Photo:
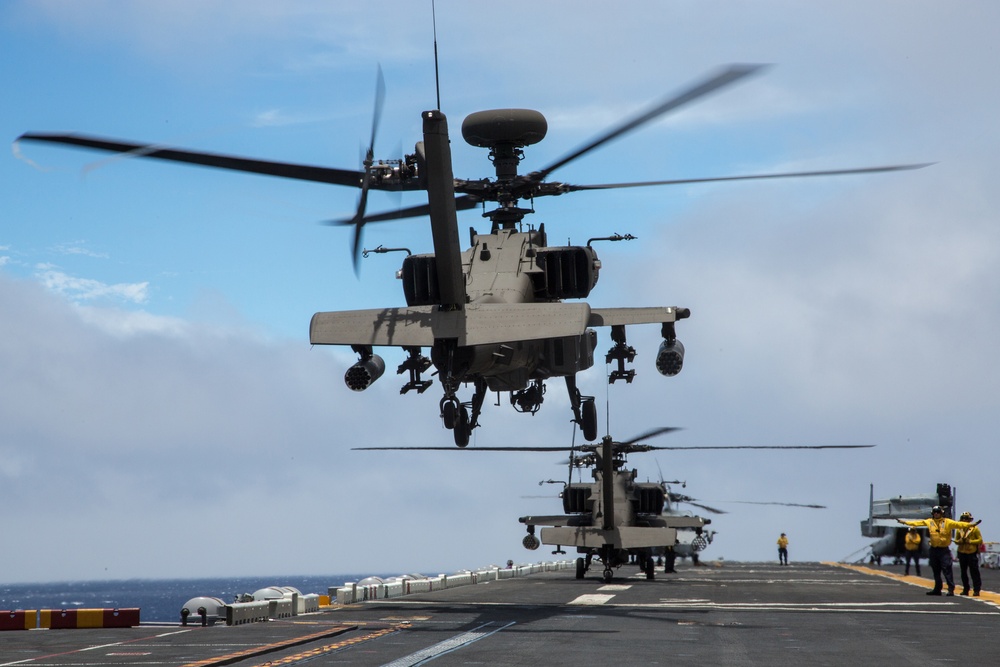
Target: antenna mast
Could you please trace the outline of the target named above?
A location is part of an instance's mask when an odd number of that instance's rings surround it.
[[[434,61],[437,110],[441,109],[439,80],[438,63],[438,52],[436,32],[436,10],[434,0],[432,0],[433,39]]]

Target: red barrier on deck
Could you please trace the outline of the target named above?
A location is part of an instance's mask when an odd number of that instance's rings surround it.
[[[140,625],[140,608],[126,608],[124,609],[104,609],[103,624],[103,628],[130,627],[134,627]]]
[[[34,629],[37,623],[37,614],[36,610],[23,610],[9,611],[5,610],[0,612],[0,631]]]
[[[39,627],[55,629],[103,628],[121,628],[138,626],[140,622],[140,608],[126,608],[124,609],[80,609],[58,610],[41,610]]]

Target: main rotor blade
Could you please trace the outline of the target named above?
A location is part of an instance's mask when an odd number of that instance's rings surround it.
[[[352,238],[352,264],[355,275],[359,277],[359,272],[360,258],[362,247],[364,220],[363,216],[366,205],[368,190],[368,174],[366,173],[362,190],[359,200],[358,214],[350,221],[354,227]]]
[[[918,163],[912,164],[860,168],[779,173],[684,179],[676,179],[655,181],[608,184],[578,185],[562,184],[563,191],[567,192],[666,185],[692,184],[712,182],[787,178],[860,174],[898,171],[922,169],[936,163]]]
[[[672,97],[643,113],[614,128],[580,148],[538,172],[532,175],[541,181],[550,173],[594,149],[627,133],[649,122],[670,111],[680,107],[714,91],[737,81],[762,69],[766,65],[752,64],[735,64],[682,92]]]
[[[386,447],[362,447],[352,448],[353,451],[419,450],[424,451],[445,451],[468,452],[474,451],[489,452],[550,452],[569,451],[573,448],[569,446],[526,446],[504,447],[468,447],[464,448],[452,447],[396,446]],[[725,450],[748,449],[764,450],[773,449],[845,449],[872,448],[876,445],[831,445],[809,446],[660,446],[646,445],[635,451],[670,450]],[[576,448],[591,450],[599,446],[598,444],[582,445]],[[674,427],[664,427],[656,432],[666,432],[672,430],[679,430]],[[619,445],[632,443],[615,443]]]
[[[430,212],[429,205],[425,204],[388,212],[367,216],[363,220],[364,224],[409,218],[427,216]],[[480,201],[471,195],[465,195],[455,198],[456,210],[466,210],[474,208],[479,205]],[[355,218],[323,221],[321,224],[333,226],[344,226],[357,224]]]
[[[32,141],[59,144],[123,154],[130,157],[148,158],[291,179],[354,187],[361,187],[365,172],[238,157],[214,153],[162,147],[158,145],[142,144],[77,134],[39,133],[27,133],[20,136],[17,141]]]
[[[728,512],[702,504],[696,502],[686,501],[687,503],[691,505],[715,514],[724,514],[728,513]]]
[[[550,452],[569,451],[571,448],[567,446],[557,446],[547,447],[543,446],[535,447],[469,447],[461,448],[453,446],[447,447],[401,446],[389,446],[387,447],[362,447],[352,448],[352,451],[366,451],[409,450],[431,451],[480,452]]]
[[[644,446],[643,450],[647,451],[656,450],[737,450],[741,449],[758,450],[768,450],[781,449],[785,450],[802,449],[816,450],[823,449],[847,449],[872,448],[876,445],[832,445],[810,446],[799,446],[794,445],[790,446]]]
[[[725,501],[728,502],[744,504],[772,505],[822,509],[826,509],[826,506],[815,504],[805,504],[781,502],[766,502],[744,501]]]
[[[375,101],[373,113],[372,129],[368,152],[369,157],[373,156],[374,150],[374,145],[383,110],[385,94],[385,83],[382,69],[380,63],[377,67],[377,75]]]
[[[385,94],[385,85],[382,69],[379,63],[377,70],[376,88],[370,144],[367,150],[364,162],[364,172],[359,199],[358,209],[353,220],[354,226],[352,257],[354,272],[358,277],[363,228],[365,222],[365,214],[369,190],[371,185],[371,170],[374,159],[374,146],[382,113]]]
[[[670,432],[681,430],[681,427],[658,427],[631,439],[627,441],[615,443],[621,445],[631,445],[643,440],[655,437]]]

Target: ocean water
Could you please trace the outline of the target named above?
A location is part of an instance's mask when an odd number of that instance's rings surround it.
[[[271,586],[291,586],[306,594],[314,593],[325,595],[330,587],[338,587],[349,581],[357,581],[369,575],[349,575],[317,576],[276,576],[233,578],[178,579],[145,579],[18,584],[0,584],[0,610],[35,609],[120,608],[140,608],[140,622],[179,622],[181,609],[189,599],[201,596],[216,597],[229,603],[238,595]]]

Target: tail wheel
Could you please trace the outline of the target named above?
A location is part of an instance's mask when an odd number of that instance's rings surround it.
[[[586,569],[586,565],[583,557],[578,557],[576,560],[576,579],[583,579]]]
[[[610,568],[606,568],[603,573],[603,578],[605,583],[610,583],[613,578],[613,570]]]
[[[655,566],[655,562],[653,558],[647,557],[645,560],[643,569],[645,573],[647,580],[654,580],[655,576],[654,571]]]

